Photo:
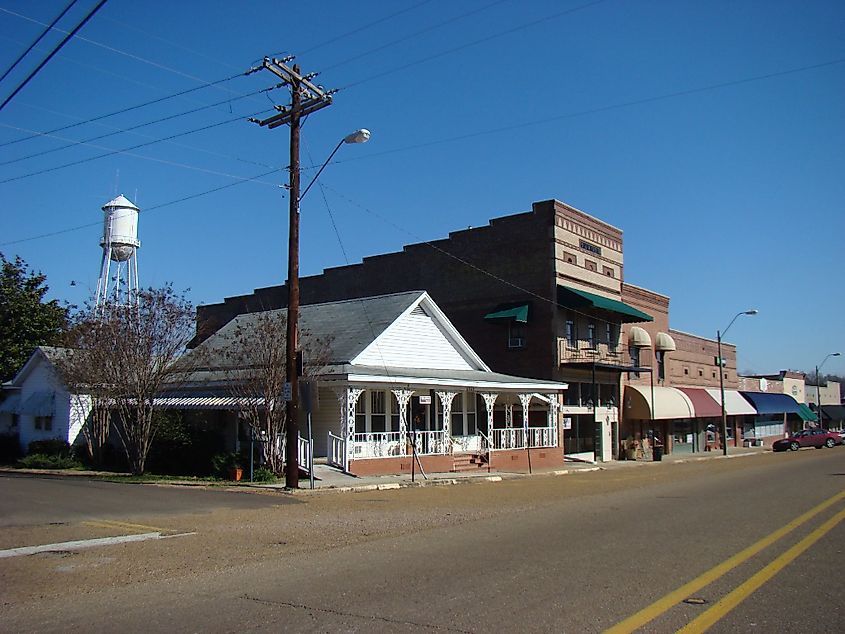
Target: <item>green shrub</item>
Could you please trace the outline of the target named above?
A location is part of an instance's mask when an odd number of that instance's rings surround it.
[[[277,480],[276,476],[271,470],[264,467],[259,467],[253,471],[253,482],[268,483],[276,482]]]
[[[37,454],[49,456],[69,457],[72,456],[72,451],[70,446],[67,441],[57,438],[52,439],[40,440],[29,442],[27,454]]]
[[[22,468],[41,469],[71,469],[83,467],[81,462],[69,456],[50,455],[39,453],[33,453],[25,456],[18,461],[18,466]]]

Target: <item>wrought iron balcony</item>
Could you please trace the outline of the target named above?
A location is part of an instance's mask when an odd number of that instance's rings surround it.
[[[569,341],[565,338],[558,338],[558,365],[577,364],[600,364],[604,366],[616,366],[620,368],[629,368],[634,365],[628,347],[620,342],[614,345],[601,342],[592,342],[588,340],[580,340]]]

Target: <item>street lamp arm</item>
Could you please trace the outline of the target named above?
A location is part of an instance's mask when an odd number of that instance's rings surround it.
[[[755,315],[759,312],[755,309],[750,309],[736,314],[726,328],[722,331],[717,331],[717,357],[719,368],[720,389],[721,423],[722,447],[724,456],[728,454],[727,439],[727,412],[725,402],[724,372],[725,364],[722,357],[722,352],[721,343],[724,336],[739,316],[744,315]]]
[[[337,145],[323,164],[306,187],[301,195],[300,194],[299,200],[301,201],[316,181],[322,172],[326,167],[343,144],[345,140],[341,140]]]
[[[370,137],[370,131],[362,128],[348,135],[339,141],[337,145],[326,160],[322,165],[299,197],[299,201],[302,200],[321,174],[344,143],[351,144],[355,144],[366,143]]]
[[[740,315],[755,315],[759,312],[755,309],[749,309],[749,310],[738,312],[733,318],[725,329],[721,331],[721,337],[723,338],[726,334],[729,329]]]

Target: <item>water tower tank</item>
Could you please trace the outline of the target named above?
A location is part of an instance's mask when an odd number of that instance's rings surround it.
[[[102,207],[105,214],[103,237],[101,241],[101,246],[110,245],[110,259],[119,262],[128,260],[140,245],[137,235],[138,218],[139,208],[122,195],[120,195]]]

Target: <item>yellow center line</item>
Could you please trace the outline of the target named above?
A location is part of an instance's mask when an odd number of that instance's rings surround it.
[[[772,578],[780,571],[814,544],[845,518],[845,510],[842,510],[811,533],[731,592],[687,625],[678,631],[689,634],[703,632],[710,628],[749,596]]]
[[[842,491],[755,543],[677,589],[667,594],[633,615],[606,630],[604,634],[619,634],[632,632],[653,620],[696,592],[723,576],[764,549],[802,525],[845,497],[845,491]]]

